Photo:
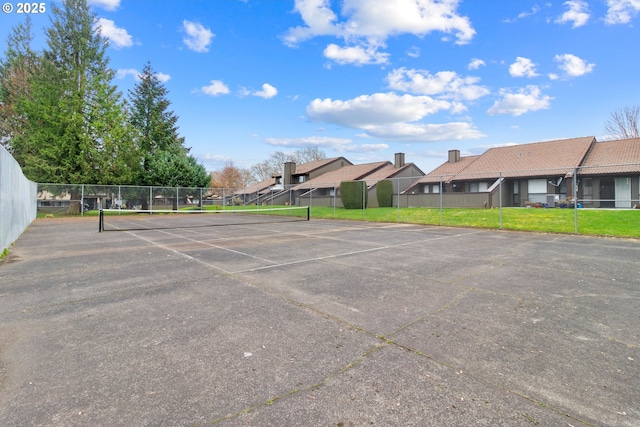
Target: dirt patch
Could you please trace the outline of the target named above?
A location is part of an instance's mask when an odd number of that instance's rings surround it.
[[[20,261],[20,258],[16,255],[10,253],[4,256],[5,257],[0,258],[0,265],[7,264]]]

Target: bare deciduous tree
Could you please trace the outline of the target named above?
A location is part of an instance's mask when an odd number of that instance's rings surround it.
[[[605,134],[615,139],[619,139],[636,138],[640,137],[639,123],[640,121],[640,106],[635,105],[625,107],[612,113],[609,119],[605,124]]]
[[[212,172],[211,177],[211,188],[226,188],[237,189],[253,183],[253,181],[250,170],[235,167],[232,161],[228,161],[222,170]]]
[[[253,166],[252,165],[251,171],[258,181],[262,181],[268,179],[272,176],[282,173],[284,163],[292,161],[298,164],[301,164],[326,158],[326,154],[321,150],[316,147],[309,147],[290,153],[286,153],[281,151],[273,152],[268,159]]]

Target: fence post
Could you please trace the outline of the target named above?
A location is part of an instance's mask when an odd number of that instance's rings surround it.
[[[502,209],[503,205],[502,196],[502,172],[500,172],[499,175],[499,210],[500,208],[499,217],[499,228],[501,231],[503,224],[503,219],[502,215],[503,213]]]
[[[440,213],[440,224],[438,225],[442,226],[443,224],[443,178],[444,177],[440,176],[440,181],[439,186],[440,186],[439,191],[439,195]]]
[[[400,221],[400,179],[402,178],[397,178],[397,223],[401,222]]]
[[[81,216],[83,216],[84,212],[84,184],[82,184],[81,187],[81,207],[80,205]]]
[[[578,223],[578,184],[577,167],[574,167],[573,174],[573,183],[574,211],[574,230],[575,234],[579,234]]]
[[[333,191],[333,206],[334,220],[336,217],[336,205],[337,199],[336,192],[337,194],[336,187],[335,183],[334,182]]]
[[[366,181],[363,178],[362,183],[363,183],[362,200],[362,219],[365,220],[366,216],[365,211],[366,213],[366,202],[368,194],[367,195],[368,190]]]

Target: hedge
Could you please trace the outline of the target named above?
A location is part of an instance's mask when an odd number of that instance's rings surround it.
[[[393,197],[393,182],[390,180],[382,180],[377,183],[376,188],[376,195],[379,207],[392,207]]]
[[[365,209],[368,201],[368,193],[366,183],[365,181],[342,181],[340,184],[340,194],[343,205],[345,209]]]

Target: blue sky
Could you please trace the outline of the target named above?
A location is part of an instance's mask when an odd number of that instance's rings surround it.
[[[640,37],[640,0],[502,1],[398,0],[89,0],[103,34],[109,41],[110,66],[118,72],[114,81],[125,95],[135,83],[136,75],[149,60],[169,91],[169,97],[187,147],[210,170],[221,169],[229,159],[238,167],[248,168],[277,151],[292,151],[311,146],[319,147],[328,157],[343,156],[356,163],[393,159],[393,153],[402,152],[427,173],[446,160],[448,149],[460,149],[463,155],[480,154],[490,147],[593,135],[602,141],[605,122],[613,111],[639,103],[640,56],[636,46]],[[49,25],[49,2],[45,14],[33,15],[37,49],[45,42],[42,28]],[[15,10],[17,2],[10,2],[15,11],[0,15],[0,27],[7,36],[11,27],[23,18]]]

